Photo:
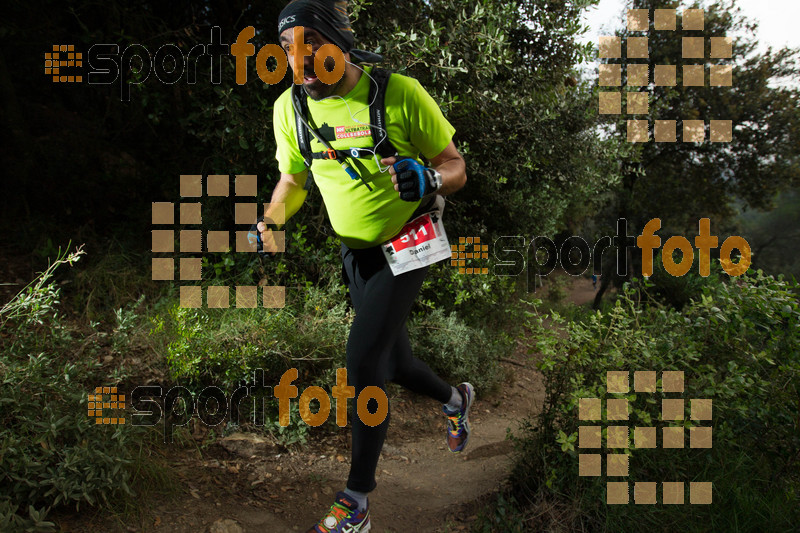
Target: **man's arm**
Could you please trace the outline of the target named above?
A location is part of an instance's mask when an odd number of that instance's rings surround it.
[[[452,141],[450,142],[441,153],[430,159],[431,168],[433,168],[441,174],[442,178],[442,186],[437,192],[437,194],[448,195],[460,190],[466,183],[466,166],[464,160]],[[389,165],[389,169],[395,189],[399,191],[397,183],[396,172],[393,166],[398,159],[394,157],[381,159],[381,164]]]
[[[269,218],[274,220],[274,214],[277,208],[277,204],[285,204],[285,219],[287,220],[299,210],[307,196],[307,192],[304,188],[308,174],[307,169],[299,173],[293,174],[281,173],[279,181],[273,192],[270,204],[268,204],[264,214],[265,218]]]
[[[273,192],[271,201],[265,208],[264,219],[275,220],[280,204],[284,204],[285,214],[284,223],[299,210],[307,196],[307,192],[304,188],[308,174],[307,170],[294,174],[281,173],[279,181]],[[265,251],[275,253],[277,247],[269,229],[264,222],[259,222],[257,227],[261,235]]]

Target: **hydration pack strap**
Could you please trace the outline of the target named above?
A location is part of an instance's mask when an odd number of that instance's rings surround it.
[[[352,179],[356,179],[361,176],[356,176],[345,162],[345,158],[351,158],[355,164],[358,158],[372,157],[372,151],[358,148],[352,148],[348,150],[335,150],[315,131],[310,131],[309,128],[313,128],[307,102],[307,95],[301,85],[293,85],[291,90],[292,104],[295,114],[298,147],[308,171],[308,177],[304,189],[309,190],[314,182],[311,167],[314,159],[334,159],[340,162]],[[391,142],[386,131],[385,93],[392,72],[375,66],[370,74],[376,83],[370,82],[368,97],[370,117],[370,129],[375,152],[383,158],[399,155],[397,149]],[[310,143],[312,133],[326,149],[322,152],[312,153]],[[371,190],[368,184],[363,183]]]
[[[309,116],[307,101],[307,96],[301,85],[293,85],[291,94],[293,107],[295,114],[296,128],[298,143],[298,147],[308,171],[308,174],[304,188],[305,190],[309,190],[313,184],[313,174],[311,168],[312,160],[310,144],[310,133],[303,122],[302,118]]]
[[[371,103],[369,107],[370,117],[370,128],[376,152],[383,158],[395,156],[399,153],[388,137],[386,130],[387,124],[386,120],[385,97],[386,89],[392,72],[382,68],[374,67],[370,73],[376,84],[370,83],[370,87],[367,101]]]
[[[373,157],[373,153],[372,149],[366,148],[348,148],[350,149],[338,150],[329,150],[311,153],[312,159],[334,159],[347,158],[347,157],[355,159],[369,159]]]

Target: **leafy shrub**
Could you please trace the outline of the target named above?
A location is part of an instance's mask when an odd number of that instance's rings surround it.
[[[699,298],[688,303],[681,312],[658,305],[635,306],[630,289],[625,291],[608,314],[596,313],[583,322],[565,323],[555,314],[556,329],[543,328],[544,317],[531,313],[532,329],[540,332],[530,348],[542,355],[539,366],[545,378],[546,398],[542,413],[522,431],[516,441],[520,454],[511,479],[516,499],[530,506],[542,498],[574,509],[568,522],[543,524],[528,507],[521,520],[534,529],[557,528],[618,531],[647,528],[693,531],[755,530],[767,523],[776,529],[791,529],[798,519],[800,479],[795,462],[800,452],[800,435],[796,428],[800,393],[800,306],[788,283],[756,272],[724,283],[717,275],[707,278]],[[609,370],[677,370],[685,372],[685,398],[712,398],[714,420],[707,422],[682,421],[681,426],[708,425],[713,427],[712,449],[641,450],[629,449],[630,473],[626,481],[713,481],[713,506],[677,506],[605,505],[605,478],[578,477],[578,399],[586,397],[606,398],[605,377]],[[661,393],[631,393],[614,396],[628,399],[630,408],[629,426],[665,426],[658,416]],[[566,329],[569,338],[560,338],[557,329]]]
[[[285,307],[278,309],[239,309],[233,312],[223,309],[198,309],[180,308],[178,302],[173,302],[164,313],[157,314],[151,319],[153,326],[151,333],[165,349],[167,365],[171,378],[186,386],[198,388],[211,384],[223,387],[233,387],[241,379],[259,368],[265,370],[265,378],[276,382],[287,368],[297,367],[300,372],[318,373],[344,366],[344,350],[350,319],[342,288],[334,284],[322,287],[310,287],[288,294]]]
[[[123,426],[95,428],[93,420],[87,416],[87,392],[105,380],[92,357],[72,361],[60,355],[67,352],[74,360],[77,347],[71,330],[56,313],[60,292],[51,278],[58,265],[76,262],[83,252],[80,248],[74,253],[60,255],[38,278],[0,310],[3,330],[0,339],[0,479],[0,531],[48,531],[55,526],[45,518],[58,505],[109,504],[110,499],[121,493],[131,494],[131,443],[137,434],[135,428]]]
[[[446,315],[455,312],[469,325],[482,329],[505,329],[515,322],[517,310],[513,306],[509,306],[508,302],[517,290],[518,278],[513,276],[483,275],[471,275],[459,274],[458,269],[451,267],[446,261],[432,265],[424,282],[417,303],[417,308],[426,310],[441,309]]]
[[[348,307],[344,288],[336,278],[317,286],[307,285],[300,290],[289,291],[285,307],[278,309],[239,309],[234,312],[223,309],[181,309],[175,301],[151,318],[151,336],[157,350],[165,353],[165,365],[171,381],[187,387],[197,393],[205,386],[216,385],[224,391],[233,391],[257,369],[264,370],[264,382],[275,386],[288,368],[297,368],[299,375],[296,384],[300,390],[309,385],[322,385],[325,389],[336,382],[335,369],[345,367],[345,348],[353,313]],[[437,373],[455,380],[469,380],[483,389],[493,388],[501,379],[498,359],[512,344],[508,336],[469,326],[454,313],[448,315],[440,308],[410,320],[409,330],[416,355],[430,364]],[[268,433],[285,446],[305,443],[311,429],[301,423],[297,411],[292,415],[293,421],[287,428],[277,425],[277,402],[267,400],[264,425],[250,429]],[[245,402],[240,405],[239,416],[242,425],[252,418],[251,404]]]
[[[51,356],[44,353],[27,358],[2,359],[3,376],[0,403],[3,412],[0,433],[0,470],[2,474],[0,502],[7,502],[6,512],[14,512],[16,507],[38,510],[41,517],[57,505],[87,503],[91,505],[106,504],[121,491],[132,494],[130,486],[131,440],[136,432],[134,427],[123,426],[96,428],[93,420],[86,415],[88,388],[73,381],[92,369],[70,364],[54,365]],[[7,515],[0,520],[18,526],[29,523]]]
[[[663,265],[660,252],[654,257],[653,274],[650,279],[653,284],[649,292],[659,300],[676,309],[680,310],[692,300],[699,298],[706,283],[705,279],[699,275],[699,254],[694,254],[693,264],[689,271],[684,276],[675,276],[667,272]]]
[[[566,296],[566,289],[569,282],[569,277],[558,275],[556,276],[551,276],[548,280],[549,285],[547,295],[547,300],[552,304],[557,304],[563,301]]]
[[[498,360],[502,355],[510,352],[513,344],[507,336],[501,333],[494,333],[468,325],[454,313],[446,314],[440,309],[436,309],[432,312],[414,319],[409,325],[409,334],[414,354],[425,362],[438,374],[456,381],[469,381],[477,387],[486,390],[497,386],[502,376]]]

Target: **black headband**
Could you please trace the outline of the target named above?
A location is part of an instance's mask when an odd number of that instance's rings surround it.
[[[294,0],[284,8],[279,17],[278,30],[279,34],[292,27],[301,26],[315,29],[330,41],[341,49],[344,54],[348,52],[353,48],[354,39],[348,14],[346,0]]]

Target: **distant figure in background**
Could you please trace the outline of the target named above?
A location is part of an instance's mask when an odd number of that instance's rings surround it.
[[[596,274],[592,274],[592,281],[594,290],[597,290],[597,285],[598,277]]]

